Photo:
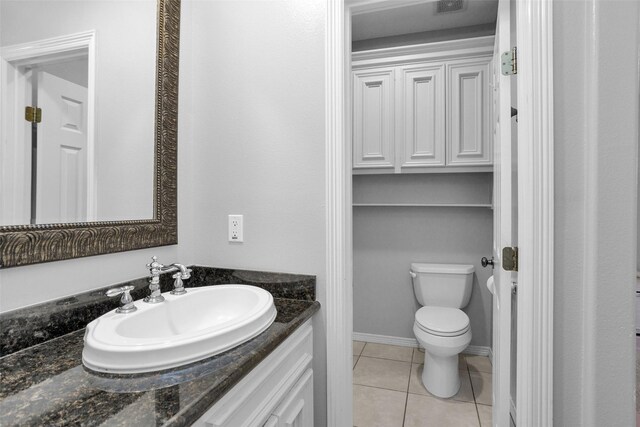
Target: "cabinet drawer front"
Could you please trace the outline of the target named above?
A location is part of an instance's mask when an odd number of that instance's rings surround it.
[[[397,141],[402,141],[403,151],[402,167],[445,166],[445,98],[444,65],[433,65],[416,68],[405,68],[400,70],[401,98],[397,115],[399,121],[397,129]]]
[[[262,426],[267,422],[274,409],[294,386],[300,377],[311,365],[313,351],[311,322],[307,321],[295,333],[282,343],[264,360],[205,413],[194,425],[210,427],[237,427]]]
[[[365,168],[369,167],[382,168],[393,168],[395,161],[393,112],[394,100],[394,70],[390,69],[354,72],[353,138],[354,168]]]
[[[448,95],[449,105],[448,112],[447,165],[483,165],[492,164],[490,118],[490,106],[491,95],[489,91],[489,58],[484,58],[448,65]]]

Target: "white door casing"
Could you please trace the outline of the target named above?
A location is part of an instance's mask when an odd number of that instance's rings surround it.
[[[510,426],[511,393],[510,389],[511,379],[512,324],[511,295],[512,284],[517,280],[517,274],[503,269],[502,248],[515,246],[518,219],[512,208],[516,201],[512,198],[516,184],[512,170],[514,159],[511,110],[511,79],[516,77],[502,75],[501,69],[501,53],[511,51],[511,36],[510,0],[499,0],[492,72],[493,76],[494,158],[494,222],[493,256],[495,265],[493,272],[494,283],[493,306],[493,426]]]
[[[553,425],[553,137],[553,37],[552,0],[518,0],[517,19],[520,69],[517,80],[519,99],[518,143],[528,150],[518,150],[518,189],[520,212],[518,235],[520,243],[518,307],[518,359],[517,426]],[[327,337],[327,426],[352,425],[352,267],[351,235],[352,231],[351,148],[347,142],[350,134],[351,110],[350,106],[351,52],[350,18],[352,13],[374,8],[399,6],[415,0],[327,0],[325,96],[327,110],[326,119],[325,181],[326,197],[326,302],[325,313]]]

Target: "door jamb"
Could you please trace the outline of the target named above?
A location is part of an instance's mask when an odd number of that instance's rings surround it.
[[[520,264],[518,292],[517,405],[517,425],[551,425],[553,420],[553,154],[553,67],[552,0],[519,0],[517,12],[518,68],[517,85],[519,97],[518,161],[519,221],[518,227]],[[393,4],[391,0],[327,0],[325,60],[326,143],[325,147],[326,243],[327,417],[327,425],[352,425],[352,324],[353,306],[352,283],[351,151],[349,142],[350,128],[350,79],[347,66],[350,60],[350,9],[374,5],[378,8]]]

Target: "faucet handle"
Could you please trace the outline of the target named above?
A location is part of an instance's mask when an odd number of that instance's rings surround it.
[[[111,297],[117,296],[122,294],[120,301],[122,305],[116,309],[116,313],[129,313],[137,310],[137,308],[134,304],[130,292],[136,288],[130,285],[126,285],[128,286],[124,286],[107,290],[105,294],[106,296]]]
[[[152,256],[152,262],[146,265],[146,267],[152,269],[156,269],[160,267],[161,265],[161,264],[157,262],[157,258],[156,256]]]

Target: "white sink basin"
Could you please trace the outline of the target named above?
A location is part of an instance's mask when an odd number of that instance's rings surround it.
[[[91,370],[113,373],[139,373],[156,371],[180,366],[221,353],[253,338],[267,329],[275,319],[276,313],[272,295],[263,289],[254,286],[230,284],[197,288],[189,288],[186,294],[180,295],[163,294],[166,299],[163,303],[151,304],[136,300],[137,311],[125,314],[118,314],[113,310],[88,324],[84,339],[83,364]]]

